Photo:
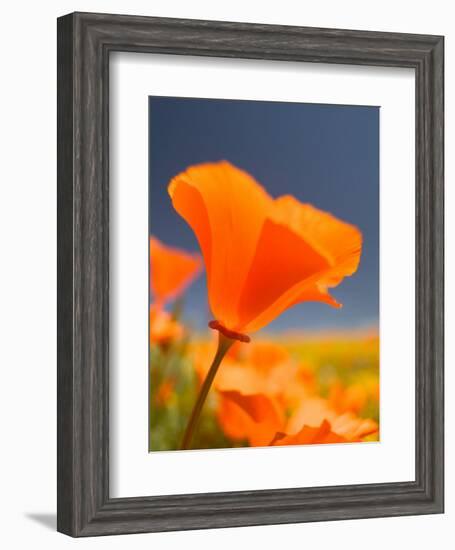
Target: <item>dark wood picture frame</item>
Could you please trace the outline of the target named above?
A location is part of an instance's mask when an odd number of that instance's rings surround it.
[[[83,13],[74,13],[58,19],[58,530],[72,536],[84,536],[223,527],[437,513],[443,512],[443,322],[443,37],[435,36],[310,28]],[[115,51],[125,51],[290,61],[407,67],[415,69],[416,95],[416,405],[415,481],[360,485],[123,498],[109,498],[109,161],[109,53]]]

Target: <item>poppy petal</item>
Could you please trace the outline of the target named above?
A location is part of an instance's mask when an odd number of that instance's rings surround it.
[[[227,434],[242,434],[242,437],[249,440],[250,445],[255,446],[263,446],[268,445],[273,435],[282,428],[284,419],[280,410],[273,400],[261,394],[248,395],[244,395],[236,391],[219,392],[222,398],[230,402],[220,419],[220,423]]]
[[[290,435],[280,432],[276,434],[270,445],[274,446],[293,445],[316,444],[339,443],[344,443],[348,442],[345,438],[331,431],[331,426],[328,421],[324,420],[319,427],[304,426],[296,435]]]
[[[353,413],[347,412],[332,421],[334,431],[340,435],[352,441],[358,441],[367,436],[378,432],[378,424],[372,419],[366,419],[355,416]]]
[[[272,218],[266,221],[258,243],[257,250],[240,302],[240,319],[243,324],[242,330],[252,332],[269,323],[286,309],[302,301],[320,301],[336,307],[340,307],[337,301],[328,294],[327,289],[337,285],[345,276],[353,274],[357,268],[360,259],[362,236],[357,228],[311,206],[300,203],[292,197],[282,197],[276,200]]]
[[[238,324],[237,311],[237,304],[255,253],[257,242],[265,219],[273,205],[273,200],[265,191],[250,175],[227,162],[223,161],[216,163],[208,163],[191,167],[174,178],[169,185],[169,192],[175,209],[187,222],[196,234],[204,256],[208,277],[208,292],[212,313],[225,327],[234,328]]]
[[[361,418],[350,412],[339,415],[330,406],[329,402],[323,398],[315,397],[313,398],[304,400],[288,421],[286,428],[286,433],[291,434],[296,434],[300,430],[302,426],[308,426],[315,427],[320,426],[323,421],[328,421],[331,425],[331,430],[338,435],[349,441],[360,441],[361,439],[378,431],[378,424],[372,419]]]
[[[317,252],[289,228],[267,220],[259,240],[255,257],[239,303],[239,330],[250,332],[257,330],[274,319],[286,309],[295,303],[303,292],[314,289],[319,274],[325,272],[329,267],[326,259]]]
[[[302,426],[306,426],[317,427],[321,425],[324,420],[330,420],[330,412],[327,401],[321,397],[312,397],[302,401],[300,405],[294,412],[287,422],[286,431],[289,434],[295,434],[300,430]]]
[[[150,281],[151,289],[158,303],[162,303],[175,297],[186,288],[201,270],[202,266],[202,262],[199,254],[191,254],[179,249],[165,245],[156,238],[150,235],[150,254],[151,274]]]
[[[337,218],[331,214],[316,208],[309,204],[301,203],[291,195],[278,197],[275,201],[274,219],[288,224],[298,234],[329,260],[331,266],[344,262],[349,258],[350,264],[345,266],[348,275],[355,272],[359,263],[362,240],[362,235],[358,228]]]

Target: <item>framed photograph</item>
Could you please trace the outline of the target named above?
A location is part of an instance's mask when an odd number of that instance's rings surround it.
[[[58,530],[71,537],[437,513],[443,513],[443,299],[443,37],[434,36],[83,13],[73,13],[58,19]]]

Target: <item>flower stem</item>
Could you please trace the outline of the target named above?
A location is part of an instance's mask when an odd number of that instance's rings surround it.
[[[221,333],[219,333],[218,347],[211,366],[201,387],[196,402],[194,406],[181,443],[180,449],[183,450],[189,449],[191,444],[192,438],[207,396],[221,362],[227,352],[234,342],[234,340],[227,337]]]

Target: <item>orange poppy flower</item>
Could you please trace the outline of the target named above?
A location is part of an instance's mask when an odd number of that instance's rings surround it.
[[[297,433],[303,425],[314,426],[320,426],[325,419],[330,423],[334,432],[339,435],[344,437],[349,441],[358,441],[365,437],[378,432],[378,424],[373,420],[359,417],[350,411],[340,414],[332,408],[328,400],[318,397],[314,397],[310,399],[304,399],[299,407],[291,416],[287,424],[287,433]]]
[[[192,166],[171,180],[168,189],[174,208],[188,223],[197,237],[204,259],[207,275],[209,303],[216,320],[209,325],[231,338],[249,339],[245,333],[253,332],[265,326],[288,308],[302,301],[320,301],[340,308],[339,303],[328,293],[328,289],[339,284],[345,276],[352,275],[356,270],[360,259],[362,236],[357,228],[291,196],[282,196],[274,200],[253,177],[225,161]]]
[[[197,254],[191,254],[177,248],[167,246],[160,242],[157,238],[150,236],[150,265],[151,271],[150,286],[156,302],[160,304],[175,298],[189,285],[200,272],[202,265],[201,257]]]
[[[279,404],[275,399],[260,394],[250,395],[244,395],[236,391],[220,392],[222,400],[219,413],[219,423],[228,437],[239,440],[247,440],[251,446],[308,444],[313,443],[330,443],[357,442],[370,435],[377,433],[379,425],[373,420],[356,417],[353,413],[338,414],[330,408],[326,400],[316,397],[304,400],[301,407],[288,419]]]

